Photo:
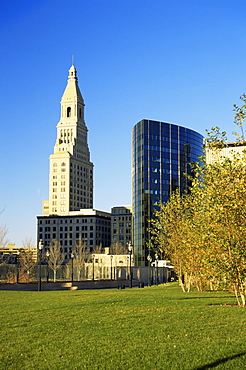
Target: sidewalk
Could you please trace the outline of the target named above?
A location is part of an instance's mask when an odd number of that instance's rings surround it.
[[[115,289],[119,288],[122,289],[130,287],[130,280],[119,280],[113,281],[103,280],[101,281],[74,281],[73,284],[70,282],[58,282],[54,283],[52,282],[46,283],[42,282],[41,287],[41,291],[69,290],[74,290],[79,289],[77,290],[94,289]],[[34,283],[25,284],[27,283],[11,284],[0,284],[0,290],[23,291],[38,291],[38,282]],[[132,287],[139,287],[139,280],[132,280]]]

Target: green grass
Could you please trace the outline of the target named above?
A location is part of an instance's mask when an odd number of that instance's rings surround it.
[[[214,368],[219,369],[246,369],[246,337],[245,333],[246,315],[245,309],[237,307],[235,297],[228,292],[182,293],[177,283],[168,285],[141,289],[110,290],[31,292],[0,291],[1,341],[0,369],[141,369],[154,369],[201,370]]]

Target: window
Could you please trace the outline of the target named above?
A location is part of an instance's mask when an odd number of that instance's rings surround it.
[[[67,117],[71,117],[71,107],[67,107]]]

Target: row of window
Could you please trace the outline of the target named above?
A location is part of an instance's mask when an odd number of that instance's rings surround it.
[[[72,222],[79,223],[92,223],[110,225],[110,220],[99,219],[89,218],[91,219],[83,218],[79,218],[81,219],[75,218],[77,219],[39,219],[39,224],[52,224],[74,223]]]
[[[131,235],[125,235],[127,236],[121,235],[113,235],[113,241],[117,241],[118,240],[122,242],[125,241],[131,241]]]
[[[113,220],[116,221],[129,221],[127,220],[131,221],[132,217],[133,216],[117,216],[119,217],[114,217]]]
[[[113,229],[113,234],[119,234],[117,233],[122,234],[126,233],[124,234],[130,234],[131,233],[131,229],[127,229],[121,228],[119,229]]]
[[[124,223],[120,222],[117,226],[117,223],[113,223],[113,226],[114,228],[119,227],[131,227],[131,223],[128,222]]]

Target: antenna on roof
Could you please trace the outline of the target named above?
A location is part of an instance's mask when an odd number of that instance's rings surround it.
[[[74,55],[72,55],[72,65],[74,65]]]

